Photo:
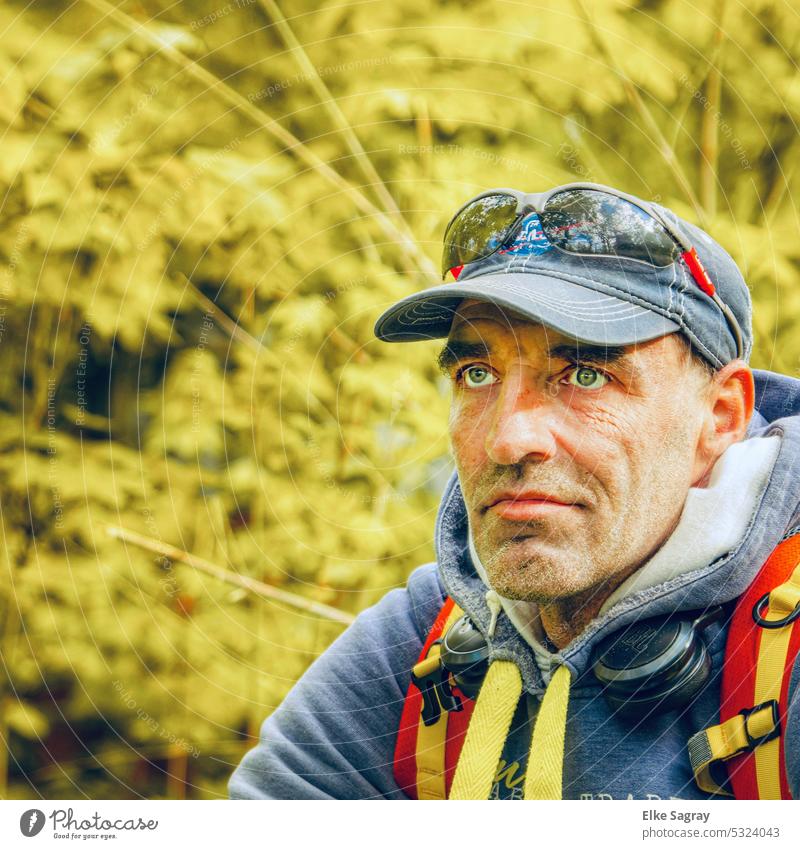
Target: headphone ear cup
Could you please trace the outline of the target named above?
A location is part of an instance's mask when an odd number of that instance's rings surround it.
[[[486,674],[488,666],[489,648],[487,642],[466,614],[448,630],[443,639],[440,656],[442,665],[452,676],[455,683],[464,696],[470,699],[476,699]]]
[[[671,707],[676,708],[684,707],[692,702],[710,679],[712,670],[711,657],[705,642],[699,636],[697,641],[700,649],[700,655],[695,669],[684,676],[683,682],[679,691],[675,695],[675,702]]]
[[[593,672],[604,688],[604,694],[613,710],[623,716],[644,718],[657,709],[659,713],[684,707],[694,699],[711,677],[711,658],[695,620],[662,617],[635,623],[609,636],[600,643],[595,651]]]

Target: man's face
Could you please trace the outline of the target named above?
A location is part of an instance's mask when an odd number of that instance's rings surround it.
[[[672,335],[634,346],[610,349],[587,346],[486,303],[468,300],[461,303],[440,362],[454,382],[449,428],[451,441],[475,545],[494,589],[505,597],[543,602],[615,587],[659,548],[677,524],[688,490],[700,475],[698,441],[707,404],[700,369],[692,368],[681,342]]]

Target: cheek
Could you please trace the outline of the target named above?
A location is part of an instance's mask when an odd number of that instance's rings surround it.
[[[569,455],[581,472],[592,483],[600,502],[617,512],[627,510],[637,495],[652,477],[652,459],[655,447],[663,438],[660,427],[654,422],[653,411],[629,404],[609,407],[575,405],[563,411],[563,418],[559,423],[557,439],[565,454]]]
[[[628,506],[629,510],[644,509],[644,505],[673,501],[676,491],[686,489],[694,454],[694,420],[691,410],[670,405],[649,406],[626,412],[624,416],[598,423],[606,438],[606,449],[603,455],[597,458],[597,476],[608,481],[609,489],[621,497],[633,500]]]
[[[491,426],[490,408],[486,401],[470,399],[465,400],[452,401],[448,426],[453,457],[460,482],[467,504],[471,504],[476,496],[477,489],[486,478],[488,465],[492,463],[486,449],[488,432]]]
[[[464,469],[479,467],[485,458],[485,429],[486,419],[481,408],[476,405],[454,400],[451,406],[448,428],[455,461],[458,467]]]
[[[576,460],[579,466],[590,471],[597,471],[599,477],[603,477],[601,472],[620,468],[631,454],[637,451],[641,435],[640,422],[634,411],[627,409],[621,410],[575,403],[563,409],[555,421],[554,435],[564,451]]]

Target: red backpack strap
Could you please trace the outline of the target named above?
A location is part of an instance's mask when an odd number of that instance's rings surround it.
[[[781,733],[787,715],[789,682],[795,659],[800,651],[800,532],[784,540],[772,553],[749,588],[738,600],[728,634],[721,684],[720,724],[696,733],[689,742],[689,752],[698,785],[708,792],[733,795],[738,799],[791,799],[785,768],[784,738]],[[723,761],[727,770],[727,782],[724,776]]]
[[[464,613],[449,596],[445,601],[429,633],[413,671],[402,712],[394,755],[394,774],[399,787],[409,796],[416,799],[446,799],[448,794],[474,703],[461,695],[457,698],[463,707],[459,712],[443,710],[436,696],[423,698],[422,688],[440,673],[439,656],[440,642],[444,634]]]

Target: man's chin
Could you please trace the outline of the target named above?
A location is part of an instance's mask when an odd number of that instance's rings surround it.
[[[545,604],[581,595],[591,589],[593,582],[585,569],[586,559],[579,564],[575,558],[565,557],[563,552],[543,550],[541,545],[526,545],[523,539],[516,545],[506,547],[504,553],[487,563],[481,554],[481,560],[485,567],[491,587],[502,596],[515,600]]]
[[[492,588],[501,596],[511,600],[544,605],[548,605],[558,601],[566,601],[573,598],[578,598],[586,593],[591,587],[579,585],[573,587],[555,586],[547,582],[538,582],[532,585],[526,582],[520,582],[513,579],[508,580],[506,576],[493,576],[489,574],[489,581]]]

